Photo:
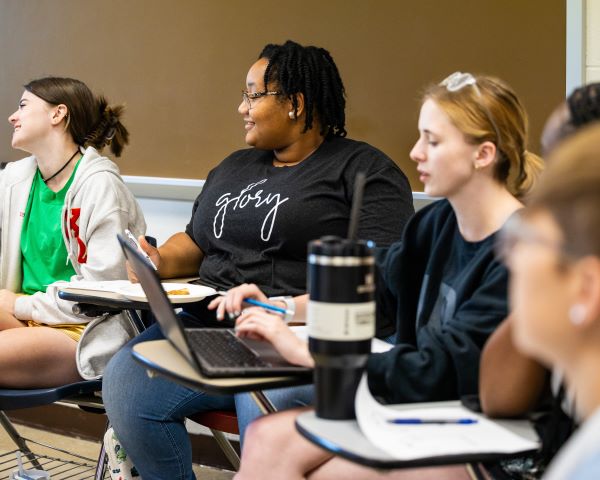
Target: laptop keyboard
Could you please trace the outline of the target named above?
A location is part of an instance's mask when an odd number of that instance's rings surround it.
[[[213,367],[221,368],[224,367],[266,367],[270,365],[264,361],[226,329],[220,330],[213,330],[196,329],[192,330],[186,330],[191,347],[200,355],[205,362]]]

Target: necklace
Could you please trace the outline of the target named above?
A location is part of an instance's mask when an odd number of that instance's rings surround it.
[[[41,179],[46,183],[57,176],[60,172],[61,173],[79,152],[79,147],[73,154],[61,168],[52,175],[49,177],[45,179]]]

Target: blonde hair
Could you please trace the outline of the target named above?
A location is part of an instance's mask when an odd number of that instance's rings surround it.
[[[432,85],[424,91],[423,100],[431,99],[447,114],[453,124],[462,132],[469,143],[478,144],[489,141],[495,144],[497,149],[497,158],[494,170],[494,178],[505,186],[514,196],[521,197],[526,195],[533,186],[544,164],[540,157],[527,151],[528,131],[528,118],[524,108],[514,91],[503,81],[489,76],[475,75],[476,85],[468,84],[456,90],[450,91],[444,84]]]
[[[530,196],[528,210],[535,211],[539,209],[548,210],[560,226],[563,235],[565,247],[574,254],[579,256],[592,255],[600,256],[600,125],[595,124],[583,128],[567,138],[555,148],[549,158],[548,168],[541,176],[538,184]]]

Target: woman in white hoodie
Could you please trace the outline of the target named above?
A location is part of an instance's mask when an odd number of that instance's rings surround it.
[[[103,97],[94,95],[83,82],[68,78],[48,77],[32,81],[26,85],[17,110],[7,119],[13,127],[12,146],[32,154],[27,158],[9,163],[0,175],[0,386],[18,388],[54,386],[81,379],[76,366],[77,344],[90,318],[72,314],[72,304],[58,298],[55,282],[73,279],[106,280],[126,278],[124,262],[115,235],[127,228],[138,234],[145,234],[145,224],[141,210],[120,176],[118,166],[98,153],[106,144],[117,157],[128,142],[128,132],[121,122],[122,106],[109,106]]]

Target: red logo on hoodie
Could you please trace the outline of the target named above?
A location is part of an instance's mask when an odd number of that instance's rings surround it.
[[[87,248],[85,244],[79,236],[79,230],[78,221],[80,217],[80,208],[71,208],[71,215],[68,219],[68,223],[69,229],[67,233],[67,237],[72,237],[76,239],[79,249],[79,251],[77,259],[80,264],[87,263]]]

